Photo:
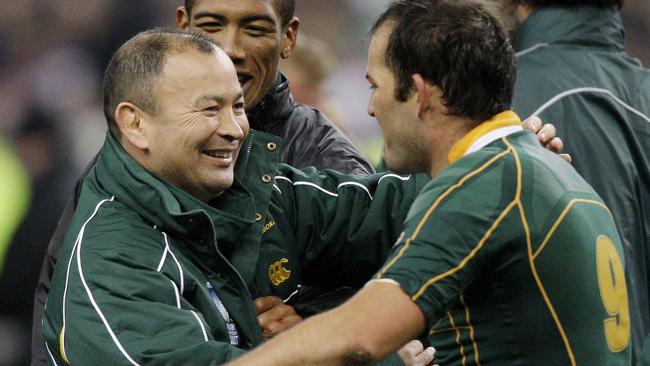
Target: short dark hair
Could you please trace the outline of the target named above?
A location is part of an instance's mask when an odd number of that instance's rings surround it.
[[[394,74],[397,84],[395,93],[398,100],[405,101],[414,89],[412,74],[419,73],[427,81],[440,88],[443,94],[444,102],[451,114],[483,121],[511,107],[515,76],[515,61],[514,52],[500,23],[477,3],[460,0],[397,0],[390,4],[373,25],[371,35],[387,21],[395,24],[390,36],[385,61]]]
[[[601,7],[607,7],[618,6],[620,9],[624,4],[624,0],[517,0],[519,3],[526,4],[536,7],[542,7],[555,5],[566,6],[574,6],[583,5]]]
[[[291,20],[294,16],[295,8],[295,0],[273,0],[280,2],[280,11],[279,13],[282,24],[282,26],[286,26]],[[191,14],[196,0],[184,0],[184,6],[189,17],[191,18]]]
[[[208,39],[198,34],[192,34],[174,29],[159,28],[139,33],[121,46],[113,55],[105,71],[102,88],[104,105],[103,107],[109,130],[117,137],[121,135],[113,114],[118,104],[122,102],[130,102],[149,113],[156,114],[160,112],[161,108],[154,95],[156,86],[163,71],[167,56],[172,53],[181,53],[191,48],[206,54],[215,52],[216,46]]]

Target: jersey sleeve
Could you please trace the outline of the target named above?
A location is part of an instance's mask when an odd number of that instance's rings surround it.
[[[414,203],[406,221],[403,235],[393,249],[385,265],[376,275],[375,279],[388,279],[396,282],[422,310],[430,328],[444,315],[449,304],[456,299],[480,276],[495,265],[499,252],[503,250],[503,243],[508,241],[506,237],[516,230],[518,221],[514,201],[514,190],[508,179],[503,180],[504,170],[501,160],[495,160],[467,169],[468,163],[450,168],[424,188],[420,195]]]
[[[409,208],[424,183],[410,176],[401,176],[394,174],[377,174],[369,176],[349,176],[330,170],[320,172],[312,168],[298,170],[282,165],[275,181],[276,187],[275,202],[280,205],[294,234],[306,282],[323,286],[360,286],[378,270],[402,229],[403,223]]]

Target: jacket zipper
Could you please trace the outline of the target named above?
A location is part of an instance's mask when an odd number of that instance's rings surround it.
[[[251,133],[248,143],[247,147],[246,147],[244,163],[243,162],[242,166],[243,167],[239,170],[245,174],[250,158],[252,148],[254,139],[255,139],[255,134]]]
[[[214,232],[214,228],[212,228],[213,232],[213,243],[217,254],[236,275],[240,282],[243,286],[246,291],[247,299],[249,300],[247,304],[247,308],[249,309],[250,313],[253,317],[255,326],[260,342],[263,338],[262,333],[258,320],[257,322],[257,315],[252,305],[253,301],[252,297],[248,288],[245,282],[239,273],[221,253],[218,247],[216,236]]]

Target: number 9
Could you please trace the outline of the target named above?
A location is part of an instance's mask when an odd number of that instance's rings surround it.
[[[604,332],[608,347],[613,352],[621,352],[627,347],[630,337],[630,319],[628,303],[628,297],[625,277],[621,260],[611,239],[606,236],[602,235],[597,238],[596,249],[597,275],[601,298],[605,309],[610,317],[604,320]]]

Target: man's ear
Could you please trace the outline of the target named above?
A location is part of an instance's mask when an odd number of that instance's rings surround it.
[[[131,103],[123,102],[116,107],[114,117],[123,138],[129,141],[133,145],[141,150],[145,150],[149,148],[149,144],[143,129],[142,112],[139,108]]]
[[[433,86],[426,81],[424,79],[421,74],[416,73],[412,75],[412,79],[414,83],[417,95],[417,105],[418,109],[417,114],[418,118],[422,119],[425,112],[432,107],[432,102],[431,98],[434,96]]]
[[[190,22],[190,16],[187,12],[184,6],[181,6],[177,8],[176,13],[176,24],[179,29],[187,30],[189,26]]]
[[[281,52],[281,56],[284,60],[290,57],[296,45],[300,23],[299,18],[293,17],[292,19],[284,29],[282,50]]]

